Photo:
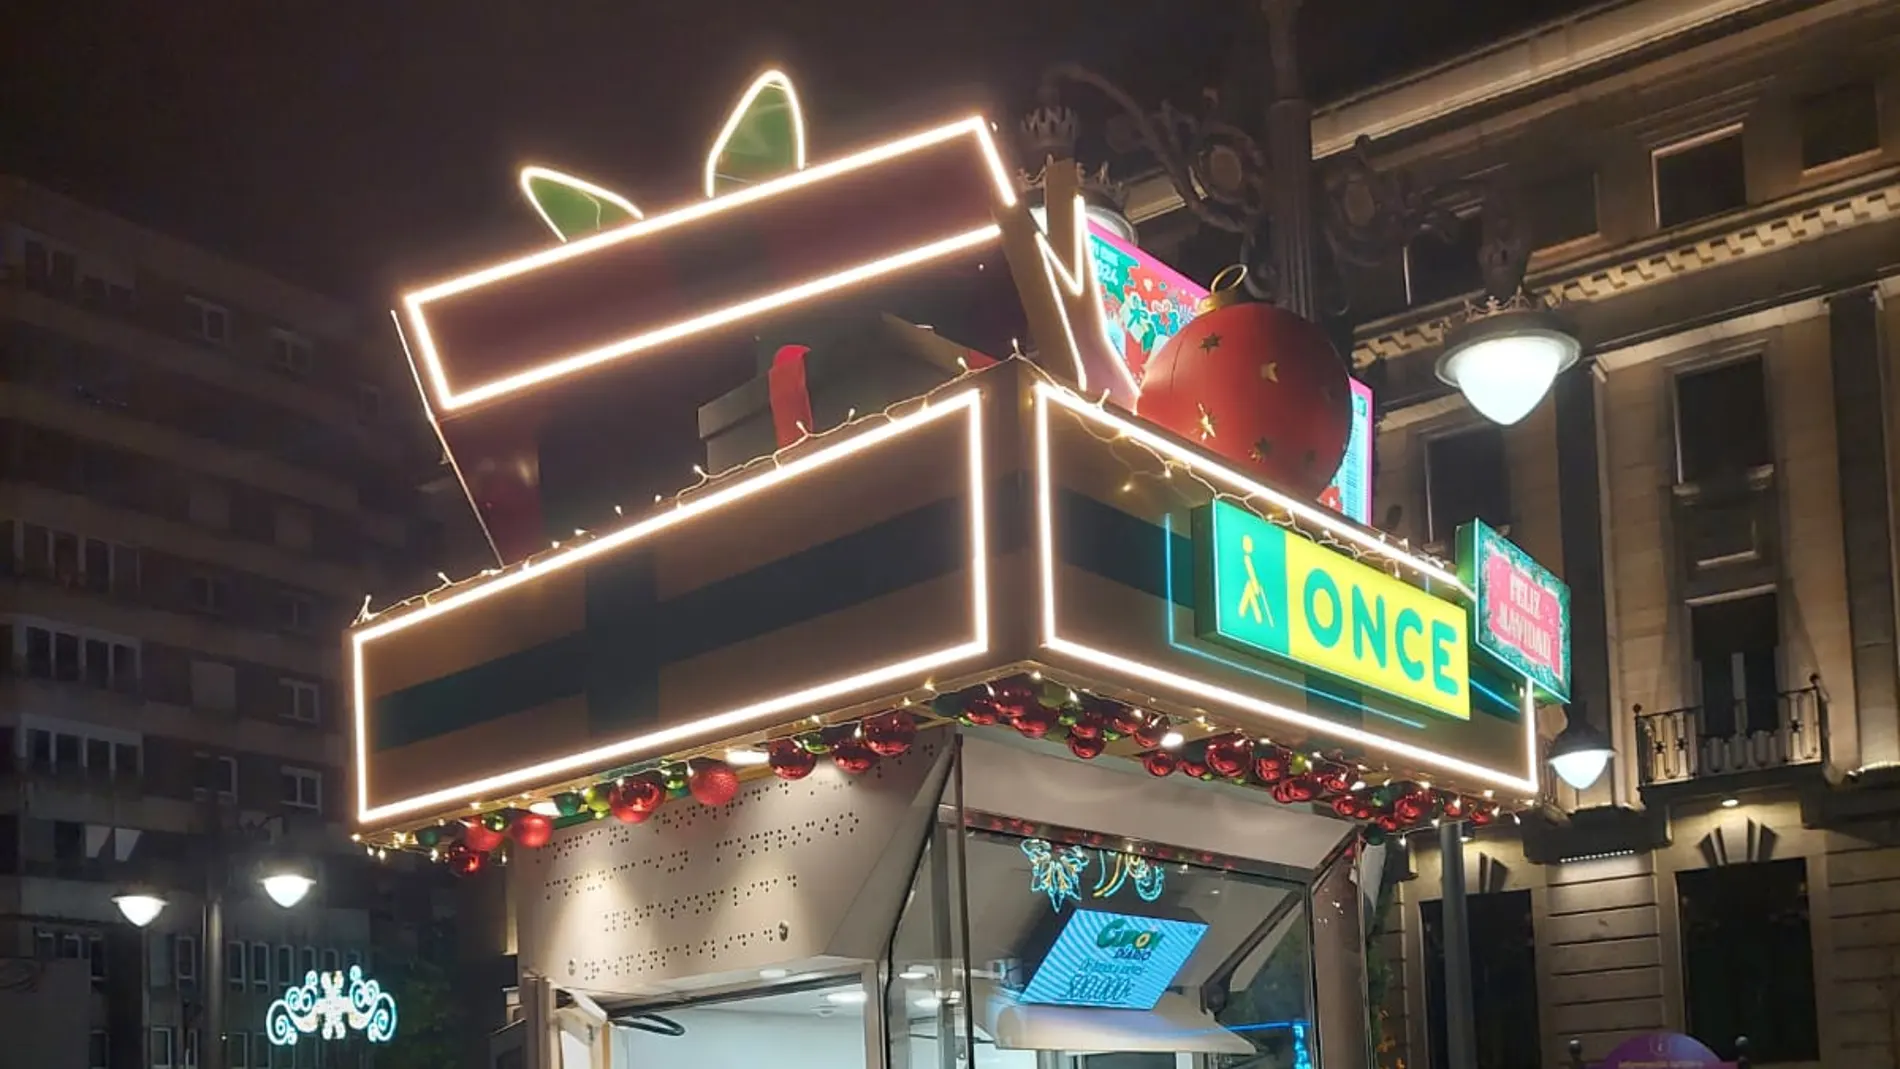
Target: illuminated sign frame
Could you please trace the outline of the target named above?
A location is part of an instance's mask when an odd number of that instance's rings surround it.
[[[789,711],[828,701],[842,702],[872,689],[910,681],[920,687],[933,671],[987,654],[991,647],[988,539],[982,389],[973,387],[936,401],[926,400],[917,411],[717,489],[620,530],[432,602],[396,614],[350,633],[357,820],[368,825],[420,812],[481,801],[509,791],[584,772],[633,755],[652,753],[710,733],[735,733],[773,723]],[[972,632],[968,639],[945,648],[602,745],[581,752],[375,806],[369,803],[368,694],[365,677],[364,647],[379,638],[637,542],[774,487],[799,479],[921,428],[958,416],[967,419],[967,446]]]
[[[1474,519],[1456,530],[1457,553],[1461,576],[1473,591],[1472,636],[1477,647],[1523,677],[1553,702],[1569,702],[1571,658],[1570,593],[1566,584],[1514,543],[1480,520]],[[1498,615],[1512,611],[1508,592],[1496,589],[1494,563],[1516,573],[1525,583],[1552,601],[1555,610],[1554,641],[1559,663],[1554,667],[1540,660],[1520,642],[1493,626]]]
[[[1217,500],[1196,510],[1193,524],[1197,555],[1197,626],[1202,635],[1254,655],[1265,655],[1326,673],[1458,720],[1471,719],[1469,612],[1457,605],[1321,546],[1232,502]],[[1365,644],[1372,659],[1354,655]],[[1413,637],[1408,643],[1408,617]],[[1423,649],[1416,661],[1409,655]]]
[[[1055,482],[1050,442],[1050,412],[1058,407],[1106,431],[1108,437],[1128,437],[1238,499],[1255,499],[1316,527],[1359,550],[1470,598],[1471,590],[1458,576],[1437,563],[1417,557],[1377,535],[1334,518],[1324,507],[1296,499],[1205,457],[1147,427],[1095,405],[1058,386],[1041,382],[1034,386],[1035,502],[1042,648],[1203,702],[1211,702],[1274,720],[1305,731],[1340,739],[1421,767],[1442,770],[1533,797],[1538,792],[1536,719],[1533,694],[1526,687],[1520,716],[1524,761],[1520,772],[1497,769],[1315,715],[1145,661],[1122,652],[1096,647],[1064,636],[1059,621],[1056,575],[1058,569],[1054,515]]]
[[[1211,928],[1206,921],[1157,917],[1089,907],[1074,909],[1018,997],[1023,1004],[1151,1011],[1184,970]],[[1082,997],[1075,993],[1078,980],[1095,990],[1096,997]]]

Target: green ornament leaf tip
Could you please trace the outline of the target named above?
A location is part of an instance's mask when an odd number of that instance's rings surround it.
[[[705,170],[705,194],[712,197],[805,168],[806,162],[805,129],[797,94],[789,78],[780,71],[765,71],[748,87],[728,117],[708,154]]]
[[[540,217],[563,242],[644,218],[643,214],[631,201],[612,191],[572,175],[541,166],[528,166],[521,171],[519,181],[523,194]]]

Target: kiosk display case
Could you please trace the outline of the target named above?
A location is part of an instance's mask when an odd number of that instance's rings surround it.
[[[691,1064],[1118,1069],[1185,1065],[1357,1069],[1372,1065],[1364,945],[1393,837],[1443,818],[1485,823],[1537,794],[1535,707],[1568,677],[1562,584],[1492,531],[1468,540],[1474,560],[1438,561],[1261,477],[1199,436],[1140,418],[1137,379],[1108,331],[1072,166],[1050,160],[1040,172],[1048,220],[1036,223],[985,122],[968,120],[825,164],[796,168],[674,213],[612,226],[427,289],[403,317],[425,400],[493,538],[501,566],[364,618],[349,635],[358,833],[376,848],[420,852],[474,878],[508,880],[524,1013],[517,1037],[533,1069]],[[760,376],[700,413],[714,452],[755,454],[646,509],[601,504],[602,523],[536,543],[535,461],[508,470],[509,451],[684,359],[728,359]],[[794,276],[774,261],[668,306],[600,297],[779,196],[795,197],[808,222],[874,187],[881,212]],[[1005,353],[952,317],[910,347],[902,319],[863,316],[912,271],[950,272],[966,253],[969,272],[1007,271],[1026,337]],[[881,184],[953,190],[889,236],[877,224],[906,204]],[[916,363],[853,388],[849,368],[882,352]],[[730,135],[782,84],[762,78],[736,110]],[[729,258],[762,232],[742,227],[706,239]],[[827,308],[870,332],[810,330]],[[474,473],[515,472],[507,494]]]

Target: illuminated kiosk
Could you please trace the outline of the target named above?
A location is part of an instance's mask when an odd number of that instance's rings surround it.
[[[1535,701],[1560,695],[1567,674],[1562,585],[1491,531],[1476,531],[1461,569],[1414,553],[1371,530],[1262,484],[1117,405],[1133,384],[1098,327],[1099,295],[1081,252],[1081,203],[1036,229],[1006,181],[986,124],[972,121],[909,139],[859,167],[897,166],[911,149],[965,146],[905,181],[976,182],[988,220],[950,219],[904,231],[905,249],[1003,248],[1039,362],[1007,358],[812,435],[806,425],[778,450],[535,555],[366,618],[350,633],[357,822],[372,846],[424,851],[470,874],[505,858],[525,1020],[513,1034],[531,1068],[762,1061],[792,1067],[1248,1064],[1356,1069],[1370,1064],[1364,932],[1384,880],[1387,835],[1446,817],[1485,822],[1536,793]],[[572,396],[620,389],[628,369],[736,334],[744,345],[789,306],[769,271],[744,276],[758,290],[656,328],[639,302],[595,307],[640,262],[630,247],[722,216],[700,206],[624,225],[412,295],[401,316],[428,405],[467,480],[471,422],[559,418]],[[734,193],[735,211],[855,173],[823,164]],[[866,237],[819,275],[926,267]],[[559,331],[517,324],[525,292],[568,309]],[[1071,202],[1054,167],[1049,202]]]

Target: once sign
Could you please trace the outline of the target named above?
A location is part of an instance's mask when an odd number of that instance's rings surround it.
[[[1459,719],[1470,718],[1469,653],[1465,609],[1317,545],[1232,503],[1219,501],[1197,513],[1195,535],[1201,558],[1197,619],[1202,635],[1308,666]]]

